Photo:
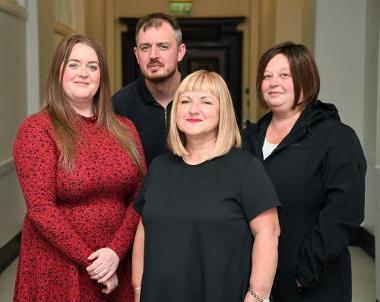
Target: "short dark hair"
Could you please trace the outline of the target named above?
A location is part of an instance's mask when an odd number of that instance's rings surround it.
[[[318,96],[320,88],[320,79],[318,69],[312,55],[306,46],[302,44],[298,44],[288,41],[276,45],[266,51],[260,58],[258,68],[256,82],[257,96],[260,103],[263,107],[268,107],[265,102],[261,87],[264,77],[265,70],[270,60],[278,54],[282,54],[289,60],[290,70],[293,82],[295,99],[294,100],[293,108],[297,107],[302,92],[303,94],[303,102],[299,105],[305,107],[307,104],[316,100]]]
[[[141,30],[145,31],[149,28],[154,27],[158,28],[157,27],[161,26],[163,22],[167,22],[173,29],[175,34],[175,38],[179,46],[182,42],[182,33],[177,21],[175,17],[159,12],[155,12],[157,13],[153,13],[141,18],[138,22],[136,26],[136,31],[135,35],[136,45],[138,44],[138,35]]]

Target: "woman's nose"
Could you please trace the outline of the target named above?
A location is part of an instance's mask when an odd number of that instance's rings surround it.
[[[192,102],[189,108],[189,112],[193,114],[195,114],[199,112],[199,106],[198,102]]]
[[[278,84],[278,77],[276,76],[274,76],[270,78],[269,82],[270,86],[277,86]]]
[[[88,71],[86,66],[81,66],[79,69],[79,75],[83,77],[87,77],[88,75]]]

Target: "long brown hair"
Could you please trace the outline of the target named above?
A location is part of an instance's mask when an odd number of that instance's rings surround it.
[[[84,34],[75,33],[64,38],[59,44],[56,50],[50,69],[45,92],[43,110],[47,111],[52,121],[56,135],[57,144],[61,152],[59,163],[64,170],[73,171],[75,165],[76,145],[80,135],[74,123],[76,116],[75,112],[69,104],[62,86],[62,82],[63,74],[68,62],[72,50],[75,45],[79,43],[84,44],[92,48],[96,53],[99,61],[100,77],[100,86],[93,98],[93,110],[96,115],[96,122],[98,126],[107,128],[112,135],[117,139],[124,149],[131,157],[141,174],[144,173],[145,169],[142,159],[127,127],[117,120],[112,108],[108,69],[104,53],[100,44],[90,37]]]

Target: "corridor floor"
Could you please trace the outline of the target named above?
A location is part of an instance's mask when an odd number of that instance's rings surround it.
[[[357,247],[351,247],[350,249],[352,262],[353,282],[353,302],[375,302],[375,261]],[[13,297],[14,282],[17,266],[17,261],[14,261],[4,272],[0,274],[0,302],[11,302]]]

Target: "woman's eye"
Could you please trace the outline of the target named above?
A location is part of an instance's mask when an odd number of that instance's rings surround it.
[[[98,66],[94,65],[89,65],[88,68],[90,71],[96,71],[98,68]]]
[[[77,69],[79,66],[79,64],[75,63],[69,63],[68,66],[70,69]]]
[[[273,75],[265,74],[263,77],[264,80],[267,80],[271,78],[272,76]]]
[[[180,100],[181,105],[182,104],[185,104],[189,102],[188,100]]]
[[[287,73],[284,73],[280,74],[280,77],[284,79],[291,77],[289,76],[291,75]]]

